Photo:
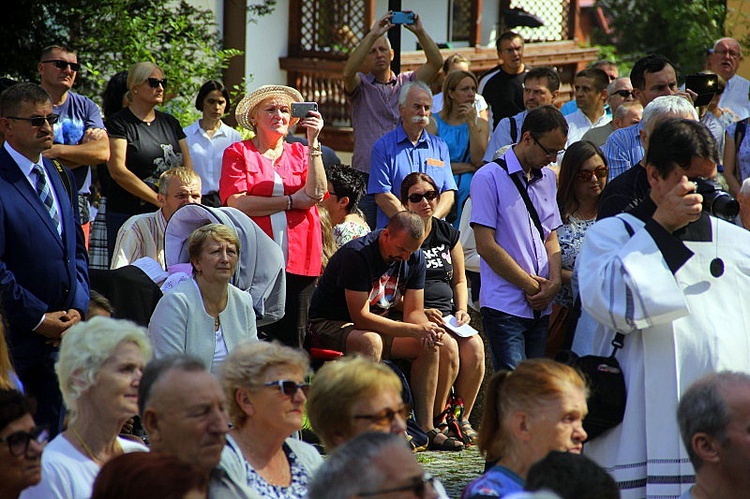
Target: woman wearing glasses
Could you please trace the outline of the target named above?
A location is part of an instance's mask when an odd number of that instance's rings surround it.
[[[348,356],[334,362],[327,362],[316,374],[310,392],[307,408],[311,425],[328,453],[345,442],[362,433],[373,431],[396,434],[406,438],[406,420],[411,410],[404,402],[402,395],[402,383],[393,370],[386,365],[358,356]]]
[[[413,172],[406,176],[401,186],[401,201],[407,209],[420,215],[425,225],[425,238],[421,246],[426,262],[427,269],[425,278],[424,299],[425,314],[430,321],[439,324],[445,324],[443,317],[453,313],[459,326],[470,322],[468,311],[468,290],[465,272],[463,247],[459,241],[459,232],[450,224],[433,216],[440,198],[439,190],[433,179],[425,173]],[[463,412],[459,420],[460,432],[451,432],[446,421],[451,409],[448,399],[451,386],[439,378],[439,382],[434,412],[437,416],[436,427],[441,428],[449,437],[443,445],[461,449],[464,445],[453,437],[462,437],[464,444],[474,444],[478,435],[470,424],[469,419],[484,376],[485,356],[484,343],[478,334],[467,337],[454,336],[457,341],[459,350],[458,374],[444,379],[454,379],[456,404],[463,404]]]
[[[193,278],[183,281],[159,300],[149,323],[148,332],[154,347],[155,356],[159,358],[174,354],[186,353],[200,358],[213,374],[217,374],[220,365],[235,346],[244,340],[257,341],[256,319],[250,294],[229,283],[236,269],[241,249],[238,236],[232,229],[222,224],[214,223],[199,227],[188,238],[186,243],[189,257],[193,270]]]
[[[563,344],[567,331],[569,310],[573,307],[575,300],[571,284],[574,266],[586,232],[596,222],[601,194],[607,182],[608,169],[605,156],[598,146],[591,142],[583,140],[573,143],[566,151],[561,162],[557,200],[563,224],[557,231],[562,255],[562,286],[552,303],[552,311],[549,321],[549,333],[546,354],[552,358]]]
[[[96,317],[71,327],[63,337],[58,360],[55,367],[64,401],[69,413],[69,422],[66,430],[54,438],[46,447],[42,457],[42,480],[38,485],[23,492],[22,498],[66,499],[89,498],[92,492],[93,483],[101,467],[111,459],[124,453],[149,450],[141,444],[118,436],[125,422],[137,413],[138,390],[143,368],[151,356],[151,348],[144,330],[131,322],[101,317]]]
[[[156,110],[156,106],[164,104],[168,81],[159,67],[151,62],[141,62],[133,65],[128,72],[126,97],[128,101],[128,106],[107,118],[106,125],[110,140],[110,156],[107,166],[113,181],[107,197],[107,220],[108,250],[111,258],[119,228],[132,215],[154,211],[160,206],[157,197],[157,183],[160,175],[169,168],[180,166],[192,167],[186,136],[177,120],[170,115]]]
[[[0,394],[0,498],[16,499],[24,489],[37,484],[41,479],[41,465],[40,461],[43,447],[47,440],[48,433],[45,429],[36,427],[33,417],[36,405],[33,400],[12,389],[1,389]]]
[[[227,435],[227,446],[222,457],[221,466],[232,476],[246,484],[265,498],[306,498],[308,482],[323,460],[314,447],[289,436],[301,429],[308,385],[306,379],[310,371],[308,359],[303,351],[284,346],[277,343],[255,342],[241,344],[230,354],[221,368],[221,379],[233,428]]]

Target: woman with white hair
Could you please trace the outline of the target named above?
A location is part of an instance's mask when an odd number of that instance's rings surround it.
[[[144,329],[128,321],[98,317],[71,327],[62,339],[59,359],[55,366],[63,398],[70,415],[68,427],[48,444],[42,456],[42,481],[36,486],[23,491],[22,498],[44,498],[84,499],[91,496],[93,483],[101,467],[111,459],[124,453],[149,450],[142,445],[118,436],[123,424],[138,412],[138,388],[144,366],[151,356],[151,348]]]
[[[304,99],[296,89],[280,85],[265,85],[243,98],[238,105],[235,113],[238,123],[256,134],[251,140],[234,143],[226,149],[223,158],[219,192],[222,204],[242,210],[282,248],[286,263],[286,302],[284,319],[264,328],[264,334],[289,346],[301,348],[308,322],[307,313],[316,280],[322,269],[322,235],[317,203],[322,200],[328,186],[322,159],[322,147],[318,139],[324,124],[321,114],[316,111],[309,111],[302,118],[292,116],[292,105]],[[298,123],[305,128],[309,147],[298,143],[288,143],[284,140],[290,127]]]
[[[222,456],[222,466],[231,476],[235,477],[265,498],[305,498],[307,493],[307,484],[323,460],[316,449],[307,443],[288,437],[302,427],[304,408],[309,385],[305,380],[310,371],[307,355],[303,351],[280,345],[276,342],[256,342],[239,345],[229,356],[221,368],[221,379],[233,428],[227,436],[227,447]]]

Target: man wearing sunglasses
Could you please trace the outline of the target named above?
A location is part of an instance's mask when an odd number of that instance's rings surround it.
[[[61,335],[71,326],[81,320],[88,306],[89,296],[87,258],[82,231],[76,219],[73,200],[77,199],[77,190],[71,173],[60,165],[60,170],[41,154],[53,144],[53,125],[58,121],[48,94],[38,84],[19,83],[0,94],[0,125],[6,141],[0,153],[0,235],[0,280],[3,290],[1,299],[6,316],[14,366],[27,392],[35,397],[39,405],[38,422],[49,426],[53,436],[59,429],[62,399],[54,369],[54,363]]]
[[[567,138],[568,126],[563,115],[552,104],[531,110],[524,121],[518,143],[511,147],[502,158],[487,164],[476,173],[471,184],[472,211],[471,223],[480,257],[480,301],[484,330],[489,342],[495,370],[513,369],[524,359],[544,356],[551,301],[561,287],[561,253],[556,230],[562,223],[556,200],[555,173],[546,166],[563,153]]]
[[[79,191],[78,206],[78,213],[88,248],[89,221],[90,217],[89,202],[91,179],[91,166],[106,162],[109,157],[109,143],[100,110],[92,100],[76,93],[71,90],[80,69],[76,52],[63,46],[54,45],[43,49],[38,66],[42,88],[50,95],[53,105],[53,112],[59,115],[59,120],[54,126],[54,145],[43,153],[45,157],[58,160],[72,170]]]
[[[594,143],[601,148],[614,130],[624,127],[622,126],[616,126],[617,110],[622,104],[635,102],[635,98],[631,81],[629,77],[620,77],[611,82],[607,88],[608,94],[608,103],[612,117],[612,121],[601,126],[593,127],[584,134],[581,140],[585,140]],[[628,126],[638,122],[634,122],[624,126]]]

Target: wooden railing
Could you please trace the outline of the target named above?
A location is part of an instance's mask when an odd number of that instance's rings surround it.
[[[339,151],[351,151],[353,147],[353,138],[350,117],[350,108],[344,94],[342,75],[345,59],[340,57],[327,59],[319,58],[301,58],[288,57],[280,59],[280,68],[287,71],[287,84],[298,89],[307,100],[313,100],[317,102],[327,124],[322,133],[321,141]],[[580,47],[574,40],[557,42],[529,43],[525,45],[524,60],[528,67],[549,66],[557,68],[561,75],[560,104],[570,99],[572,93],[571,84],[575,73],[597,58],[598,49]],[[495,48],[468,48],[448,49],[440,50],[444,58],[457,52],[469,59],[472,71],[479,75],[499,64]],[[414,70],[425,62],[425,57],[422,51],[401,53],[401,71]]]

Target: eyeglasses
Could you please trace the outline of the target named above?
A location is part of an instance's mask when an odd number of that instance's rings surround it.
[[[579,181],[584,182],[588,182],[594,175],[598,179],[602,179],[607,178],[609,170],[606,166],[596,167],[594,170],[582,170],[577,173],[576,177]]]
[[[168,84],[168,79],[166,78],[161,79],[150,77],[147,80],[147,81],[150,87],[154,88],[158,88],[160,84],[165,90],[167,88]]]
[[[64,70],[70,65],[71,70],[75,72],[79,71],[80,67],[79,63],[70,62],[63,60],[46,60],[40,62],[45,63],[50,63],[54,64],[57,69]]]
[[[732,59],[737,59],[741,58],[741,54],[737,52],[728,50],[722,50],[720,51],[714,51],[714,54],[721,56],[719,57],[724,57],[728,56]]]
[[[625,89],[621,90],[617,90],[612,93],[626,99],[629,97],[635,97],[634,92],[635,91],[623,90]]]
[[[412,478],[409,484],[403,486],[369,492],[359,493],[358,496],[363,497],[367,497],[396,492],[406,491],[410,491],[414,493],[414,495],[420,498],[424,498],[428,486],[434,490],[434,477],[428,473],[426,473],[421,476]]]
[[[429,201],[435,200],[438,196],[438,192],[434,190],[432,190],[422,193],[413,193],[406,198],[412,203],[420,203],[425,197]]]
[[[299,384],[294,381],[288,380],[279,380],[266,383],[262,386],[277,386],[282,394],[286,396],[291,397],[295,396],[298,390],[301,390],[306,397],[308,393],[310,388],[310,383],[303,383]]]
[[[7,442],[10,453],[15,457],[21,457],[27,453],[30,442],[33,440],[40,445],[47,443],[49,436],[49,432],[45,426],[33,428],[30,432],[20,431],[13,433],[4,438],[0,438],[0,443]]]
[[[29,122],[34,127],[39,127],[44,126],[45,122],[53,125],[57,122],[59,118],[59,114],[51,114],[47,116],[42,116],[29,118],[10,116],[5,117],[8,119],[14,120],[25,121]]]
[[[408,418],[411,412],[411,408],[405,404],[398,409],[394,410],[390,408],[386,408],[375,414],[369,415],[354,415],[354,419],[360,419],[369,420],[371,424],[378,428],[389,428],[392,424],[392,423],[397,414],[404,420]]]
[[[556,157],[561,154],[562,154],[567,150],[564,148],[558,151],[551,151],[541,144],[535,136],[531,135],[532,138],[536,144],[538,146],[542,149],[548,158]]]

